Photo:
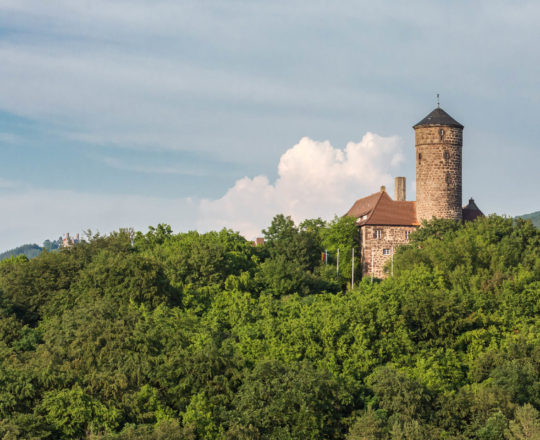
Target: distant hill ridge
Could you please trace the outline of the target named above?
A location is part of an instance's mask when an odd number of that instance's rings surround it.
[[[540,211],[537,211],[532,213],[519,216],[517,217],[527,220],[531,220],[531,221],[536,227],[540,228]]]
[[[11,249],[0,254],[0,261],[13,257],[24,255],[29,259],[35,258],[40,255],[43,250],[52,251],[60,248],[62,244],[62,238],[60,237],[56,240],[45,240],[42,247],[36,244],[27,244]]]
[[[0,254],[0,261],[6,259],[13,257],[16,257],[20,255],[26,255],[30,259],[38,256],[42,252],[43,248],[36,244],[27,244],[20,246]]]

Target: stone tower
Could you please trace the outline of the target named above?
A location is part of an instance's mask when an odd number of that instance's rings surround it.
[[[413,127],[415,131],[416,161],[416,209],[418,221],[429,220],[433,217],[449,219],[462,220],[462,138],[463,126],[438,107]]]

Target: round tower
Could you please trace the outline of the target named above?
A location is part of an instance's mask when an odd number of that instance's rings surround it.
[[[429,220],[433,217],[447,219],[462,220],[462,138],[463,126],[438,107],[417,124],[413,126],[415,133],[416,159],[416,209],[418,221]]]

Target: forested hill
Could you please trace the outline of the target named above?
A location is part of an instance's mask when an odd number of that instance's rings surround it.
[[[538,211],[533,213],[527,214],[521,216],[519,217],[526,220],[530,220],[536,227],[540,228],[540,211]]]
[[[37,257],[44,250],[50,251],[59,249],[62,243],[62,239],[61,237],[56,240],[45,240],[42,247],[36,244],[26,244],[2,253],[0,253],[0,261],[6,259],[23,255],[30,259]]]
[[[436,220],[411,235],[411,245],[400,248],[394,259],[394,277],[371,284],[366,280],[346,291],[351,269],[351,249],[357,246],[354,219],[342,218],[328,224],[313,219],[297,226],[287,217],[277,216],[265,232],[266,245],[256,247],[232,231],[174,234],[163,224],[145,234],[122,231],[106,237],[95,237],[70,248],[42,254],[33,260],[21,257],[0,262],[0,439],[345,439],[412,440],[435,439],[540,439],[540,231],[528,222],[492,216],[464,225]],[[334,260],[338,247],[342,257],[338,276]],[[329,265],[320,261],[323,249],[329,251]]]
[[[36,244],[26,244],[7,251],[0,254],[0,261],[8,258],[15,257],[20,255],[24,255],[29,259],[33,258],[37,256],[42,252],[42,248]]]

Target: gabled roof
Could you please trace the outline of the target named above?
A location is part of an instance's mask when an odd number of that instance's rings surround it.
[[[458,122],[442,109],[440,107],[436,108],[422,120],[412,127],[415,128],[422,126],[448,126],[460,128],[464,128],[463,125]]]
[[[390,198],[386,191],[380,191],[358,200],[354,204],[345,216],[356,217],[358,226],[369,225],[384,225],[407,226],[415,226],[419,225],[416,216],[416,202],[410,201],[395,201]]]
[[[479,209],[475,203],[473,198],[470,198],[468,204],[462,208],[462,217],[463,221],[472,221],[478,217],[483,217],[484,215],[480,209]]]
[[[357,200],[346,214],[346,216],[350,216],[359,218],[365,215],[369,215],[372,211],[378,202],[381,197],[385,192],[383,191],[378,192]]]

